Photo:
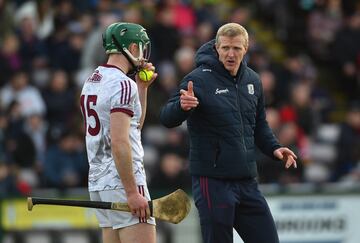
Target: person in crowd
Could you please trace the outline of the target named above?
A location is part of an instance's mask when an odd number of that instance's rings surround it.
[[[334,181],[342,180],[346,179],[347,175],[352,173],[354,169],[358,170],[358,165],[360,161],[360,150],[359,152],[360,144],[360,101],[353,101],[349,106],[349,108],[346,113],[346,117],[344,121],[340,124],[340,128],[339,137],[336,143],[337,153],[337,157],[334,165],[333,176]]]
[[[88,168],[88,164],[86,162],[86,157],[83,143],[80,142],[81,140],[77,134],[69,130],[62,133],[57,143],[49,147],[45,155],[45,160],[43,164],[43,184],[47,187],[53,187],[61,189],[72,187],[80,187],[86,185],[86,177]]]

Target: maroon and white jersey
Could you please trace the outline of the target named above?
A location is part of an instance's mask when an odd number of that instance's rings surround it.
[[[129,136],[132,148],[133,170],[137,185],[146,185],[146,179],[143,164],[143,148],[141,142],[141,131],[138,129],[141,115],[141,106],[136,83],[115,66],[109,65],[104,65],[98,67],[89,78],[85,81],[81,95],[81,109],[84,118],[86,133],[86,142],[87,154],[89,165],[89,191],[96,191],[123,188],[122,182],[116,169],[114,160],[111,149],[110,126],[110,114],[113,112],[122,112],[128,114],[131,118],[131,124]]]

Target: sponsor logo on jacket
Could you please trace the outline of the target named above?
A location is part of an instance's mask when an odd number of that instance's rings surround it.
[[[218,94],[225,94],[229,92],[230,91],[226,88],[227,89],[221,89],[217,88],[215,92],[216,96]]]

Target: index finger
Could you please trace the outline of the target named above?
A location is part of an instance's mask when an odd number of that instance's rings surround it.
[[[182,89],[180,91],[181,96],[182,95],[186,95],[186,91]]]
[[[297,157],[293,151],[287,148],[285,148],[285,151],[283,151],[290,155],[294,158],[297,159]]]
[[[297,162],[295,160],[293,164],[294,168],[297,168]]]
[[[286,162],[286,168],[290,168],[290,167],[292,164],[294,168],[297,168],[296,162],[294,158],[290,155],[289,155]]]

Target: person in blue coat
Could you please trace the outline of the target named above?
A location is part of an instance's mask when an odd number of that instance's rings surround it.
[[[256,145],[265,154],[276,160],[283,160],[286,168],[295,167],[297,156],[289,149],[280,145],[275,137],[266,120],[263,90],[258,74],[248,67],[243,59],[248,49],[248,34],[245,28],[236,23],[229,23],[220,27],[217,32],[216,38],[200,47],[196,54],[196,67],[192,72],[185,76],[180,85],[180,89],[161,109],[160,120],[163,125],[169,128],[179,126],[186,119],[190,140],[190,148],[189,155],[193,197],[199,213],[203,243],[233,243],[233,228],[237,231],[245,243],[275,243],[279,242],[278,236],[273,218],[264,197],[258,189],[255,150]]]

